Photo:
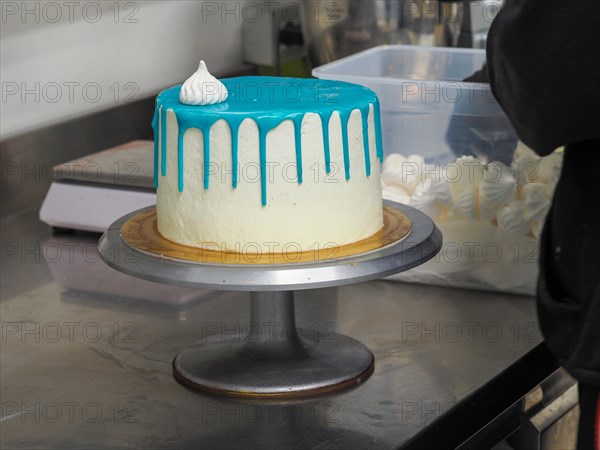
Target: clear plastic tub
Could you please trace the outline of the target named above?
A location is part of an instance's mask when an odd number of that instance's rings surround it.
[[[380,46],[314,69],[313,73],[317,78],[341,80],[367,86],[376,92],[380,99],[384,149],[386,156],[382,173],[384,197],[417,207],[434,219],[444,234],[444,246],[438,257],[420,267],[394,277],[402,280],[517,293],[534,294],[537,275],[538,239],[560,171],[562,155],[560,150],[545,158],[540,158],[519,142],[512,126],[493,96],[488,84],[460,81],[482,68],[485,61],[485,51],[476,49],[406,46]]]
[[[325,79],[335,79],[364,85],[377,92],[381,105],[384,146],[387,152],[408,151],[422,155],[426,160],[444,162],[449,161],[457,156],[450,146],[451,140],[447,139],[451,119],[458,116],[465,119],[464,128],[468,131],[477,127],[479,132],[469,137],[474,141],[516,140],[516,136],[507,118],[494,98],[488,85],[480,83],[465,83],[461,81],[482,67],[485,61],[485,50],[430,47],[404,46],[380,46],[314,69],[314,76]],[[493,130],[483,122],[487,120],[494,123]]]

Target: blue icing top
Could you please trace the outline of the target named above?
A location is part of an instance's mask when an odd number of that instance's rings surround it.
[[[228,100],[219,104],[195,106],[182,104],[179,99],[181,85],[175,86],[160,93],[156,100],[156,108],[152,124],[154,131],[154,172],[155,186],[158,187],[159,171],[159,151],[161,152],[160,165],[160,175],[166,176],[166,111],[170,110],[175,114],[178,124],[178,189],[183,192],[183,135],[188,128],[196,128],[202,131],[204,146],[204,188],[209,189],[210,145],[210,129],[216,121],[223,119],[227,121],[231,129],[233,180],[233,188],[238,186],[238,131],[243,120],[250,118],[256,122],[259,130],[259,146],[262,204],[266,205],[266,188],[267,172],[266,134],[285,120],[292,120],[295,128],[295,140],[298,182],[302,183],[301,123],[306,113],[315,113],[321,116],[324,144],[324,156],[326,171],[330,173],[329,121],[333,113],[337,111],[341,118],[344,165],[346,179],[350,179],[350,168],[348,134],[348,121],[353,110],[360,110],[362,117],[363,144],[367,177],[371,172],[369,152],[368,125],[368,114],[373,104],[377,155],[382,162],[383,156],[379,101],[375,93],[366,87],[339,81],[273,77],[241,77],[221,80],[229,92]],[[162,130],[160,142],[158,138],[159,130]]]

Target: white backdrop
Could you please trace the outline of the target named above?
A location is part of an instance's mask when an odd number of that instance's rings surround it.
[[[199,59],[204,58],[213,73],[242,63],[241,39],[243,18],[250,0],[208,1],[157,1],[2,1],[1,3],[0,60],[2,89],[0,131],[2,138],[92,112],[112,107],[119,103],[156,94],[161,88],[181,82],[196,69]]]

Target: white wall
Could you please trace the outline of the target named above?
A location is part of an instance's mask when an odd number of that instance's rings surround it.
[[[182,81],[195,70],[200,58],[206,61],[210,70],[216,72],[241,64],[241,35],[243,9],[248,0],[222,1],[114,1],[3,1],[1,2],[0,57],[2,96],[0,108],[0,134],[2,138],[102,109],[109,108],[128,99],[133,100],[156,94],[158,90]],[[224,17],[220,14],[224,8],[234,11]]]

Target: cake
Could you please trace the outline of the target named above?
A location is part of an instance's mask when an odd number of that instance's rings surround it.
[[[202,61],[197,72],[182,85],[167,89],[158,95],[153,122],[155,147],[155,185],[157,189],[157,223],[159,234],[172,241],[187,246],[250,253],[304,251],[349,244],[370,237],[383,228],[383,221],[380,165],[383,157],[379,105],[376,93],[364,87],[339,81],[253,76],[217,80],[209,74]]]

